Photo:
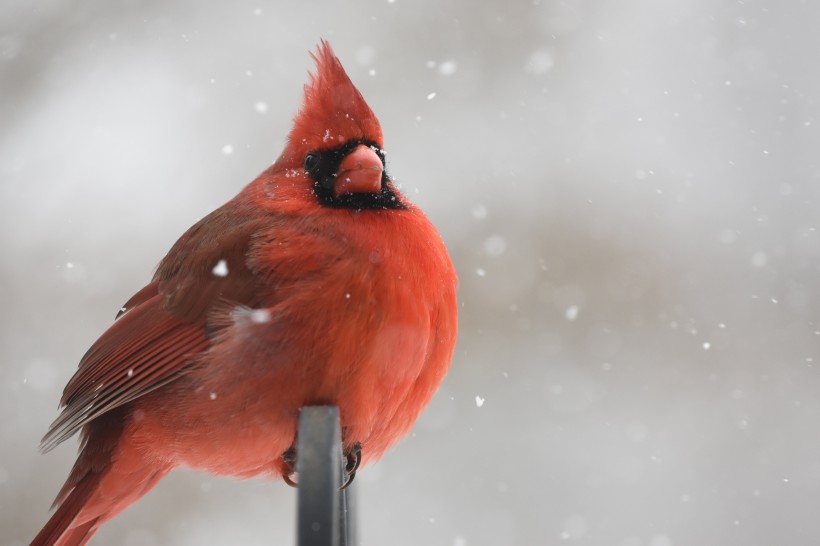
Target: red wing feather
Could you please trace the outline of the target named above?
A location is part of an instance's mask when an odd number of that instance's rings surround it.
[[[41,449],[48,451],[75,433],[91,420],[174,380],[197,364],[199,356],[209,348],[220,326],[220,313],[237,305],[253,306],[264,288],[244,261],[253,234],[270,220],[269,216],[258,218],[248,214],[228,214],[226,205],[208,215],[186,232],[160,264],[153,281],[135,294],[121,309],[115,322],[84,355],[77,371],[65,388],[61,404],[64,408],[43,439]],[[225,274],[214,273],[214,267],[221,262]]]
[[[65,406],[62,413],[52,424],[40,446],[47,452],[75,433],[91,420],[108,411],[124,404],[172,381],[196,364],[198,356],[211,345],[202,324],[186,323],[171,315],[163,308],[163,296],[155,294],[121,316],[98,340],[83,357],[78,370],[65,388],[61,404]]]
[[[143,303],[158,293],[158,282],[155,281],[150,283],[136,293],[122,306],[116,316],[117,320],[124,314],[131,310],[135,307]]]

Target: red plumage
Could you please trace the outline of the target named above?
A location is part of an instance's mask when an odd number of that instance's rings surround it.
[[[316,404],[339,405],[346,451],[361,443],[363,462],[377,458],[409,430],[447,372],[454,348],[457,328],[456,275],[441,238],[426,217],[399,193],[383,169],[383,145],[380,124],[325,41],[314,58],[319,68],[306,87],[304,100],[280,159],[230,201],[188,229],[160,263],[152,281],[128,301],[115,322],[85,354],[60,403],[65,407],[42,441],[46,451],[81,430],[81,453],[55,503],[59,507],[32,544],[85,544],[99,526],[138,499],[174,467],[185,466],[232,477],[279,476],[289,471],[282,455],[294,442],[299,407]]]

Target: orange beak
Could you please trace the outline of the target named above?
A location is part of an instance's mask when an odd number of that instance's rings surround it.
[[[340,164],[334,183],[334,193],[336,197],[351,193],[377,193],[381,191],[381,184],[384,167],[380,158],[371,148],[365,145],[360,145],[345,157]]]

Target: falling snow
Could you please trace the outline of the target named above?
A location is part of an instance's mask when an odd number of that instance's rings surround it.
[[[212,269],[212,274],[218,277],[226,277],[229,273],[228,265],[225,259],[220,259]]]
[[[369,65],[373,63],[375,59],[376,53],[375,49],[369,46],[361,46],[357,51],[355,57],[356,61],[360,64],[365,66]]]
[[[473,217],[477,220],[483,220],[487,218],[487,209],[482,203],[478,203],[472,206],[471,212]]]
[[[483,246],[487,255],[493,257],[499,257],[505,253],[507,246],[506,239],[500,235],[492,235],[485,240]]]
[[[530,73],[536,75],[541,75],[551,70],[554,65],[554,56],[549,50],[536,50],[530,54],[525,63],[525,70]]]
[[[438,73],[444,76],[449,76],[453,74],[457,71],[457,66],[456,62],[451,60],[447,60],[438,65]]]
[[[258,324],[263,324],[271,321],[271,317],[270,312],[266,309],[253,309],[250,313],[250,318],[253,323]]]
[[[751,258],[751,262],[754,267],[758,268],[762,268],[766,266],[768,262],[768,255],[764,252],[760,251],[754,253]]]

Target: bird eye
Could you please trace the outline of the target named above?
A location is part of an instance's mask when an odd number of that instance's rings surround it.
[[[305,158],[304,163],[304,170],[308,172],[313,171],[317,167],[319,162],[319,156],[313,153],[308,153]]]

